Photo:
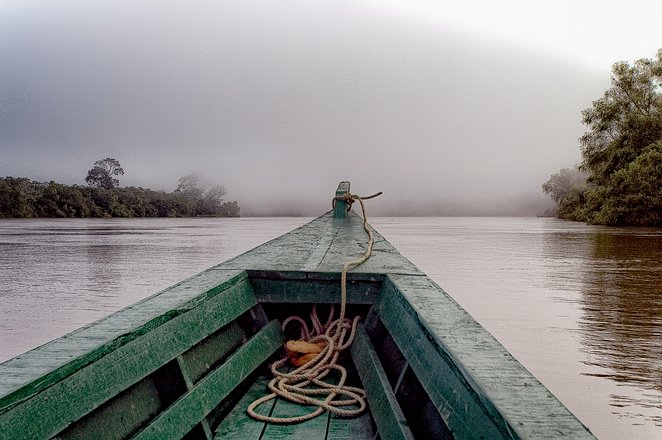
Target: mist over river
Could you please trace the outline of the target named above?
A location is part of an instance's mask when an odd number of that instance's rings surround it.
[[[662,229],[621,229],[586,225],[547,218],[428,218],[373,218],[370,223],[403,254],[425,272],[464,307],[601,439],[662,439]],[[8,359],[102,317],[309,221],[305,218],[178,219],[0,220],[0,362]]]

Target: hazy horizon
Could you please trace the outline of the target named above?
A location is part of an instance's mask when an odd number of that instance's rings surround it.
[[[632,27],[622,43],[610,36],[610,26],[627,21],[626,14],[611,6],[599,8],[600,28],[590,17],[602,2],[560,2],[554,5],[534,5],[515,1],[471,7],[423,1],[349,2],[202,2],[187,5],[156,2],[0,2],[0,175],[84,185],[84,177],[95,161],[109,156],[118,159],[126,172],[119,184],[172,191],[180,177],[197,171],[227,189],[227,200],[238,200],[244,215],[292,214],[313,216],[328,209],[330,196],[340,180],[350,180],[356,194],[386,193],[370,205],[376,215],[534,214],[551,205],[540,189],[552,173],[580,162],[581,112],[609,86],[609,68],[614,61],[653,57],[657,48],[646,33],[646,26]],[[653,12],[640,19],[655,21]]]

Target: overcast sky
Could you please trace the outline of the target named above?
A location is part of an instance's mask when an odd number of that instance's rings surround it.
[[[551,173],[581,161],[577,138],[584,132],[580,112],[608,88],[611,63],[653,57],[662,43],[662,1],[426,1],[422,0],[244,1],[0,1],[0,174],[80,184],[96,159],[118,158],[126,173],[120,184],[174,190],[178,177],[197,171],[226,186],[229,198],[238,200],[244,214],[273,214],[290,210],[311,215],[324,212],[339,180],[350,180],[355,193],[386,192],[372,203],[376,214],[405,213],[492,212],[506,200],[527,205]]]

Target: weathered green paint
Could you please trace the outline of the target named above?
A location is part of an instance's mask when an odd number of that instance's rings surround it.
[[[283,339],[279,325],[276,321],[272,321],[232,355],[218,368],[210,373],[190,390],[134,437],[134,440],[139,440],[173,438],[180,438],[188,432],[208,414],[237,386],[245,379],[282,345]]]
[[[340,296],[340,276],[336,279],[324,280],[290,280],[252,279],[251,282],[256,296],[261,303],[309,303],[314,298],[315,303],[337,304]],[[348,280],[348,304],[373,304],[381,289],[381,284],[356,281],[350,276]]]
[[[324,439],[326,435],[329,422],[329,414],[325,413],[315,418],[301,423],[291,424],[268,424],[261,439],[262,440],[299,439]],[[281,417],[293,417],[307,414],[315,410],[315,407],[303,406],[286,401],[282,399],[278,399],[273,409],[272,416]]]
[[[188,391],[192,390],[194,387],[193,375],[191,371],[190,364],[182,355],[177,356],[176,360],[187,390]],[[212,433],[210,425],[207,418],[203,418],[200,423],[200,427],[201,427],[204,434],[206,440],[212,440]]]
[[[340,282],[340,272],[318,272],[296,271],[271,271],[249,270],[247,272],[251,283],[261,280],[286,281],[290,282],[295,281],[303,281],[312,283],[317,282]],[[385,274],[375,273],[371,273],[351,272],[347,274],[349,283],[371,283],[380,288],[385,278]]]
[[[252,272],[299,272],[304,279],[307,273],[331,273],[338,274],[342,269],[344,262],[361,256],[365,251],[368,239],[363,227],[363,222],[360,216],[350,210],[347,218],[342,220],[334,219],[330,213],[325,214],[309,223],[215,267],[219,270],[246,270]],[[378,232],[374,231],[375,240],[372,257],[362,265],[352,269],[350,273],[356,276],[360,274],[375,276],[390,274],[423,274],[419,269],[406,259],[388,242]]]
[[[212,368],[227,355],[240,346],[244,341],[245,335],[237,322],[232,322],[215,334],[210,336],[196,345],[186,352],[182,354],[190,379],[194,385]]]
[[[380,437],[384,440],[391,440],[414,439],[413,435],[401,410],[379,359],[362,325],[358,326],[354,342],[351,348],[352,357],[364,387],[371,411],[379,432]]]
[[[402,411],[414,436],[418,438],[424,438],[431,432],[435,432],[435,437],[441,440],[452,440],[453,436],[438,411],[435,405],[415,374],[409,366],[397,345],[376,313],[376,309],[372,308],[366,320],[365,327],[375,350],[378,355]]]
[[[368,440],[372,440],[376,437],[373,432],[370,413],[367,412],[362,415],[354,418],[342,418],[332,415],[330,418],[328,432],[326,440],[360,440],[364,439]]]
[[[495,439],[506,438],[508,430],[497,412],[496,416],[498,420],[494,420],[491,414],[475,391],[443,351],[438,352],[428,338],[427,331],[415,318],[415,312],[409,309],[406,302],[396,290],[387,288],[375,306],[380,318],[409,364],[419,378],[431,399],[436,405],[441,416],[455,437],[459,439],[477,438],[477,432],[485,438]],[[430,369],[428,365],[435,365],[434,369]],[[502,429],[495,423],[501,423]]]
[[[265,439],[271,436],[278,438],[299,438],[337,440],[373,440],[374,436],[371,425],[370,414],[366,413],[356,418],[342,418],[325,415],[321,416],[321,420],[305,422],[297,427],[287,428],[277,425],[270,427],[267,436],[263,437],[268,424],[248,418],[246,412],[248,405],[257,399],[269,393],[267,386],[272,377],[270,373],[259,377],[233,409],[219,425],[216,430],[215,440],[228,439],[241,439],[252,440]],[[291,414],[295,411],[300,414],[307,409],[296,408],[292,405],[279,401],[278,414]],[[274,399],[262,405],[257,409],[261,413],[267,415],[275,415],[274,408],[278,399]],[[300,436],[305,434],[309,434],[308,438]],[[325,427],[328,419],[328,428]]]
[[[264,375],[259,377],[228,415],[222,421],[216,429],[214,440],[232,439],[259,440],[266,426],[266,423],[254,420],[248,417],[246,411],[249,405],[257,399],[269,393],[267,385],[272,378],[271,376]],[[275,404],[275,399],[260,406],[257,411],[265,415],[270,415]]]
[[[246,279],[247,275],[241,271],[231,271],[210,269],[177,284],[157,294],[65,336],[0,364],[0,414],[18,402],[47,388],[89,364],[179,315],[191,309],[229,287]]]
[[[130,388],[112,401],[95,411],[94,417],[84,417],[80,422],[57,435],[54,439],[63,440],[86,440],[91,439],[100,440],[123,439],[135,432],[151,418],[159,412],[161,408],[157,390],[151,378],[146,378]],[[29,438],[29,433],[24,437],[17,438]]]
[[[191,376],[187,362],[184,359],[182,355],[176,357],[176,361],[180,370],[183,379],[187,390],[192,389],[194,385],[192,379],[191,381]]]
[[[380,357],[383,366],[390,384],[394,391],[397,392],[399,383],[402,378],[403,372],[408,366],[406,360],[395,343],[392,336],[388,332],[379,318],[376,307],[372,307],[366,317],[364,326],[376,351]]]
[[[325,439],[329,429],[330,417],[329,413],[322,413],[321,415],[313,419],[304,422],[293,424],[278,424],[270,423],[266,426],[260,440],[301,439]],[[316,407],[295,404],[280,398],[277,398],[270,415],[278,417],[293,417],[305,415],[316,410]],[[337,380],[332,374],[323,380],[331,384],[337,384]],[[294,367],[290,367],[290,371]]]
[[[563,437],[581,439],[593,439],[592,434],[535,378],[463,309],[428,277],[418,276],[389,275],[375,307],[380,317],[456,438],[524,438],[549,439]],[[494,424],[496,431],[489,425]]]
[[[334,205],[333,216],[335,218],[347,218],[348,207],[347,203],[343,200],[336,200]],[[340,182],[335,194],[336,197],[340,197],[350,192],[350,182],[345,181]]]
[[[45,438],[56,434],[70,423],[80,418],[174,358],[221,327],[229,323],[257,303],[247,282],[243,280],[194,308],[168,321],[141,337],[135,338],[95,362],[60,381],[31,398],[26,400],[0,415],[0,425],[3,429],[1,438]]]

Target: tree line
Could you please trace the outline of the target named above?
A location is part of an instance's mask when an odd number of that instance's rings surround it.
[[[632,64],[620,62],[613,65],[611,87],[589,108],[582,112],[582,122],[590,128],[580,139],[582,161],[577,167],[564,169],[552,175],[542,188],[557,204],[557,217],[594,224],[615,225],[662,226],[662,48],[654,59],[640,59]]]
[[[86,180],[89,186],[60,184],[53,181],[46,183],[19,177],[10,177],[0,178],[0,217],[9,218],[59,217],[72,218],[103,217],[182,217],[197,216],[240,217],[240,208],[237,201],[224,202],[225,190],[221,185],[208,185],[199,174],[190,174],[179,179],[179,185],[174,192],[156,191],[139,187],[119,187],[119,182],[114,176],[124,174],[123,170],[116,159],[107,158],[96,162],[94,167],[88,173]]]

